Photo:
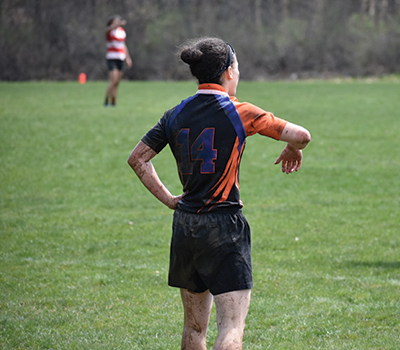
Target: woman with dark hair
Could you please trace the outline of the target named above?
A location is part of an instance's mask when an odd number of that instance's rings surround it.
[[[238,60],[232,46],[217,38],[203,38],[186,44],[181,50],[181,59],[188,64],[193,75],[198,79],[199,85],[197,93],[166,112],[156,125],[145,135],[132,152],[128,162],[141,181],[157,199],[174,211],[173,230],[170,252],[169,285],[180,288],[184,311],[184,329],[182,339],[182,349],[206,349],[206,336],[213,299],[216,306],[218,335],[214,348],[219,350],[242,349],[242,341],[253,283],[250,244],[250,229],[241,209],[243,205],[239,195],[239,166],[247,137],[257,133],[287,143],[275,164],[282,162],[282,172],[289,174],[299,170],[302,160],[302,150],[311,139],[310,133],[302,127],[288,122],[249,103],[240,103],[235,96],[239,77]],[[168,143],[174,156],[183,188],[183,194],[174,197],[159,179],[151,161]]]
[[[128,67],[132,68],[132,61],[127,47],[125,43],[126,33],[122,26],[126,24],[126,21],[122,19],[119,15],[113,15],[108,19],[106,29],[107,55],[106,53],[107,64],[109,72],[109,84],[106,91],[105,106],[116,106],[116,101],[118,86],[122,78],[124,62],[126,61]]]

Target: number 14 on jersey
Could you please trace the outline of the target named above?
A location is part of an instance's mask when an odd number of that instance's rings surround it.
[[[180,172],[183,174],[193,174],[193,164],[197,161],[201,161],[200,169],[202,174],[211,174],[215,172],[215,161],[217,158],[217,151],[214,147],[214,140],[215,128],[205,128],[191,145],[190,143],[189,134],[191,129],[185,128],[180,130],[177,136],[177,142],[181,147],[182,162],[179,166]]]

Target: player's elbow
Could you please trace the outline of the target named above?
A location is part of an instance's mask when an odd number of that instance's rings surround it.
[[[146,171],[146,162],[134,151],[128,159],[128,163],[132,169],[140,179],[143,177]]]
[[[301,130],[299,130],[297,137],[297,143],[304,147],[300,147],[304,149],[311,140],[311,135],[309,131],[305,129]]]
[[[130,167],[136,172],[136,170],[140,165],[139,159],[138,158],[134,151],[130,156],[127,161]]]
[[[311,140],[311,136],[309,131],[301,126],[293,124],[289,122],[288,122],[283,131],[280,138],[281,141],[287,142],[291,144],[295,147],[299,149],[304,149],[307,145]]]
[[[150,160],[156,155],[156,152],[154,151],[149,147],[141,141],[136,145],[136,146],[128,159],[128,163],[138,176],[140,176],[149,164],[151,164]]]
[[[311,140],[311,136],[308,130],[307,130],[303,128],[298,128],[297,130],[292,133],[291,137],[286,140],[289,143],[293,146],[298,149],[304,149],[308,144]]]

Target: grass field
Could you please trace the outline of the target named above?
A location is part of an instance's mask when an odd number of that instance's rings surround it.
[[[126,162],[131,150],[146,131],[155,124],[164,111],[195,92],[195,82],[123,82],[120,88],[119,105],[115,108],[103,108],[102,103],[106,82],[90,82],[83,86],[73,82],[57,83],[43,82],[3,83],[0,89],[0,349],[179,349],[183,315],[178,290],[167,287],[168,259],[172,212],[155,200],[139,182]],[[304,152],[304,164],[298,174],[285,175],[273,164],[284,144],[257,135],[248,139],[241,169],[241,188],[244,210],[252,229],[254,286],[244,341],[244,349],[400,349],[400,180],[400,79],[393,78],[373,81],[240,82],[237,97],[258,105],[310,130],[313,140]],[[170,152],[167,148],[153,161],[160,176],[173,193],[180,194],[181,188]],[[213,312],[207,346],[212,348],[217,332]]]

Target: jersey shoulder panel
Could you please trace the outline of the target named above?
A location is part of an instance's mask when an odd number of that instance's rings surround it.
[[[168,144],[168,134],[167,125],[168,121],[173,114],[176,110],[177,106],[166,111],[164,114],[154,127],[152,128],[143,136],[142,141],[148,146],[158,153]]]
[[[171,125],[175,119],[188,103],[194,99],[196,95],[188,97],[179,104],[171,109],[167,110],[158,122],[142,139],[143,142],[151,148],[158,153],[168,144],[168,140],[170,136]]]
[[[236,98],[233,101],[242,121],[244,127],[246,131],[246,135],[250,136],[258,133],[264,136],[267,136],[279,140],[285,126],[286,126],[287,122],[286,120],[276,117],[273,113],[265,111],[265,110],[250,103],[244,102],[240,103]]]

